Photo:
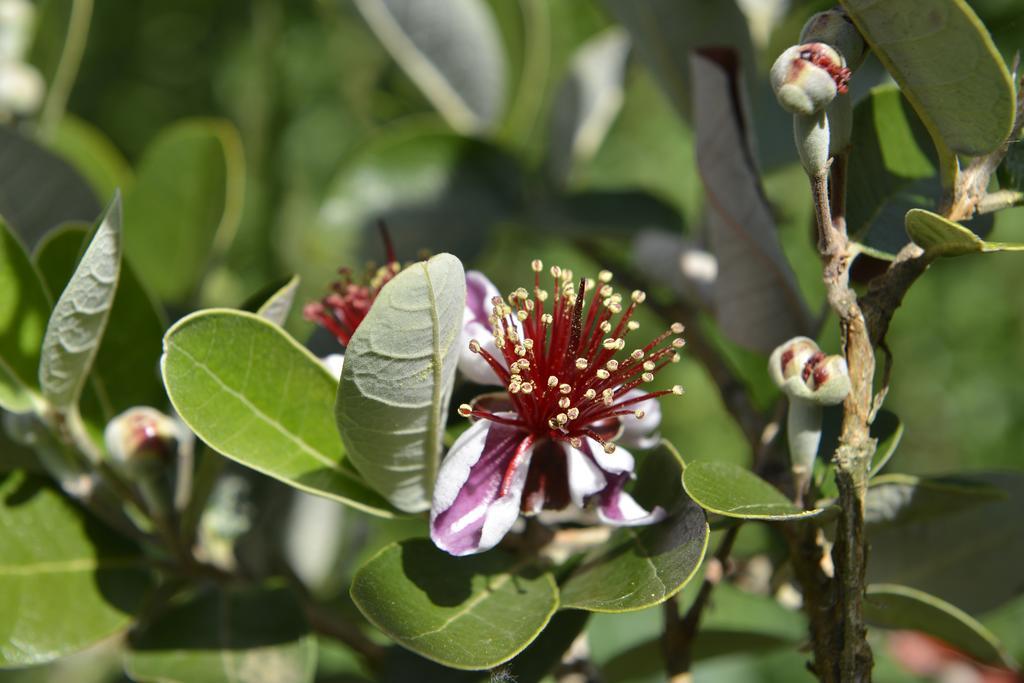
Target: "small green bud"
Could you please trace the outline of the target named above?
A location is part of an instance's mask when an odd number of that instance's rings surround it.
[[[794,136],[797,149],[801,162],[808,176],[813,177],[825,172],[830,154],[830,132],[828,116],[823,112],[816,115],[806,116],[794,115]]]
[[[822,43],[813,43],[790,47],[782,53],[772,66],[770,79],[773,90],[781,106],[790,113],[807,116],[822,112],[837,97],[841,83],[845,89],[845,82],[841,76],[844,67],[841,56],[832,48]]]
[[[775,384],[781,388],[792,378],[799,377],[808,361],[820,350],[816,342],[806,337],[800,336],[791,339],[774,350],[769,360],[769,373]]]
[[[840,8],[835,8],[814,14],[805,24],[800,35],[800,43],[818,42],[827,44],[834,48],[845,59],[845,66],[852,70],[856,70],[863,62],[867,53],[867,46],[863,38],[845,12]]]

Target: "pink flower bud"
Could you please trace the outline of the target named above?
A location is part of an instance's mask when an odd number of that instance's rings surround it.
[[[814,42],[791,47],[782,53],[772,66],[770,77],[772,87],[781,106],[791,113],[807,116],[821,112],[840,94],[845,93],[850,72],[846,67],[842,57],[835,49],[824,43]]]

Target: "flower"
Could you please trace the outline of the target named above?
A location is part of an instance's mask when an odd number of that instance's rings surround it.
[[[341,280],[331,284],[331,293],[318,301],[307,303],[303,310],[304,317],[331,332],[342,346],[347,347],[352,336],[369,311],[382,288],[401,271],[401,266],[396,257],[386,226],[381,222],[378,227],[385,248],[387,263],[377,269],[369,265],[360,279],[354,278],[351,269],[344,267],[338,270]],[[336,360],[327,366],[333,373],[336,368],[340,376],[341,362]]]
[[[372,304],[385,284],[391,280],[401,269],[401,264],[392,259],[384,266],[368,272],[359,280],[353,278],[351,270],[343,267],[338,271],[342,279],[332,284],[332,292],[320,300],[306,304],[302,311],[305,318],[325,328],[334,335],[342,346],[347,346],[352,335],[368,313]]]
[[[519,515],[595,502],[599,518],[612,525],[643,525],[659,521],[666,513],[659,508],[647,512],[623,489],[635,470],[633,456],[615,443],[624,441],[646,447],[661,418],[656,399],[665,394],[682,394],[682,387],[650,392],[641,388],[669,363],[677,361],[683,327],[677,323],[649,343],[624,355],[625,337],[640,326],[631,317],[646,295],[636,290],[627,308],[609,284],[611,274],[603,270],[596,281],[580,280],[578,294],[570,271],[553,266],[554,296],[540,288],[541,261],[533,261],[535,280],[533,297],[523,287],[511,293],[507,301],[493,296],[486,343],[472,338],[466,346],[491,369],[490,381],[499,380],[507,392],[486,395],[459,407],[459,414],[476,420],[453,445],[439,470],[431,512],[431,537],[438,547],[456,556],[489,550],[507,533]],[[487,290],[486,279],[471,285],[471,294]]]

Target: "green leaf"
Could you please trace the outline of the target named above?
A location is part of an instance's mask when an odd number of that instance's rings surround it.
[[[1011,667],[1016,665],[1008,657],[996,636],[977,620],[953,605],[927,593],[909,587],[893,584],[874,584],[867,587],[864,605],[865,617],[869,624],[886,629],[900,629],[920,631],[937,638],[987,664]]]
[[[90,518],[42,480],[21,474],[0,476],[0,600],[4,607],[0,614],[0,669],[40,664],[82,649],[127,627],[149,586],[148,574],[144,570],[144,560],[138,550]]]
[[[515,563],[515,559],[498,551],[460,558],[448,555],[426,540],[414,539],[386,547],[358,570],[352,582],[351,595],[358,608],[371,622],[404,647],[447,666],[460,669],[488,669],[511,659],[537,637],[557,609],[558,593],[553,576]]]
[[[873,523],[866,527],[871,546],[871,559],[867,571],[868,583],[893,583],[912,587],[934,595],[974,614],[993,608],[1024,591],[1020,578],[1020,567],[1024,562],[1024,536],[1012,521],[1024,518],[1024,474],[1007,472],[993,473],[961,474],[958,479],[998,488],[1004,493],[1003,497],[978,502],[940,516],[924,516],[901,523]]]
[[[371,28],[395,60],[416,84],[453,129],[464,134],[480,133],[492,129],[504,112],[506,61],[500,32],[489,5],[482,0],[356,0],[355,4]]]
[[[129,192],[134,182],[134,174],[128,162],[110,139],[97,128],[83,120],[66,114],[60,121],[50,147],[59,154],[75,168],[89,184],[95,194],[103,201],[109,201],[117,190]]]
[[[19,240],[0,218],[0,406],[10,411],[25,412],[33,408],[33,396],[39,393],[38,371],[41,345],[50,311],[50,303],[38,273]]]
[[[958,154],[977,156],[993,151],[1005,141],[1012,127],[1015,108],[1013,84],[1006,67],[985,27],[964,0],[887,0],[840,0],[843,6],[876,55],[896,81],[934,138]]]
[[[332,407],[336,383],[324,366],[278,326],[254,313],[212,309],[191,314],[174,325],[166,334],[161,368],[170,401],[187,425],[207,444],[231,459],[299,489],[331,498],[373,514],[390,517],[393,513],[382,499],[364,486],[345,464],[342,444],[334,424]]]
[[[125,198],[125,212],[128,218],[125,234],[125,251],[147,286],[162,300],[181,302],[191,293],[203,275],[212,255],[225,249],[233,239],[240,217],[245,175],[241,144],[237,131],[229,122],[213,119],[193,119],[178,123],[162,131],[146,150],[138,168],[138,175],[132,192]]]
[[[255,586],[209,589],[171,606],[132,636],[125,660],[125,670],[132,679],[140,683],[260,683],[267,680],[276,683],[311,683],[316,675],[316,638],[310,633],[300,606],[291,592],[285,587]]]
[[[158,373],[162,337],[166,324],[163,315],[140,281],[130,263],[124,261],[107,326],[91,372],[93,388],[102,409],[103,424],[115,415],[131,407],[142,405],[161,407],[166,403],[166,398]],[[79,225],[65,225],[47,235],[37,248],[34,259],[52,293],[61,291],[69,281],[88,238],[88,229]]]
[[[784,341],[806,333],[812,328],[810,317],[793,272],[781,247],[773,214],[765,198],[746,128],[746,114],[736,93],[741,88],[735,54],[719,50],[705,50],[693,54],[691,65],[695,93],[694,120],[698,165],[708,198],[712,250],[717,258],[718,270],[713,290],[715,318],[724,335],[731,341],[747,349],[767,354]]]
[[[450,252],[468,261],[481,251],[493,226],[522,210],[523,179],[518,164],[495,147],[480,141],[454,135],[436,126],[415,122],[392,126],[376,136],[348,162],[332,182],[317,214],[298,226],[282,243],[286,263],[293,272],[299,273],[314,295],[319,296],[325,284],[335,279],[342,258],[350,258],[349,265],[361,265],[366,259],[381,263],[385,257],[377,230],[378,221],[385,221],[400,259],[410,258],[427,248],[434,253]]]
[[[88,183],[64,160],[7,126],[0,126],[0,177],[7,179],[0,186],[0,212],[30,249],[54,226],[70,221],[93,221],[102,209]]]
[[[457,257],[444,253],[404,269],[384,287],[348,344],[335,409],[338,427],[352,463],[369,484],[404,512],[428,510],[440,459],[449,399],[454,381],[466,294],[464,270]]]
[[[561,587],[561,603],[562,607],[604,612],[620,612],[644,609],[663,602],[683,588],[697,572],[706,551],[709,533],[705,512],[683,492],[680,482],[682,463],[674,449],[664,441],[658,449],[643,457],[637,469],[637,484],[634,495],[648,510],[659,504],[668,514],[667,519],[655,525],[617,530],[610,540],[587,556]]]
[[[868,477],[874,477],[883,469],[893,456],[902,438],[904,431],[904,425],[896,414],[884,409],[879,411],[870,427],[871,436],[877,440],[876,449]]]
[[[987,503],[1004,498],[1006,494],[1002,489],[977,481],[952,476],[927,478],[903,474],[879,475],[870,481],[866,496],[864,514],[866,522],[906,523],[913,520],[950,514],[966,507]]]
[[[1024,244],[997,242],[990,242],[983,240],[970,230],[939,215],[923,209],[911,209],[906,215],[906,230],[911,239],[931,256],[956,256],[971,253],[1010,251],[1024,251]]]
[[[773,486],[750,471],[732,463],[713,461],[697,461],[688,464],[683,473],[683,484],[686,491],[698,505],[711,512],[730,517],[775,521],[806,518],[820,514],[823,509],[805,510],[798,507]]]
[[[285,284],[275,289],[261,304],[255,312],[278,325],[283,326],[291,311],[300,282],[299,275],[293,275]]]
[[[847,217],[850,234],[870,248],[883,254],[894,255],[907,243],[907,235],[900,229],[901,217],[911,208],[922,206],[923,198],[932,204],[939,189],[933,150],[924,128],[896,86],[887,85],[874,88],[854,109],[852,139],[857,142],[850,148],[847,189]]]
[[[44,397],[58,410],[67,411],[76,406],[104,334],[118,285],[121,267],[121,205],[120,196],[116,195],[101,219],[70,280],[58,299],[50,316],[43,341],[39,370],[39,381]]]

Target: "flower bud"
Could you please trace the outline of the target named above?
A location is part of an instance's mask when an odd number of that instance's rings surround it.
[[[834,48],[845,59],[845,66],[852,70],[857,69],[863,62],[867,53],[867,46],[863,38],[845,12],[840,8],[834,8],[813,15],[804,26],[800,35],[801,43],[819,42],[824,43]]]
[[[794,115],[794,138],[800,160],[808,176],[814,177],[825,172],[830,156],[830,129],[828,117],[824,112],[812,116]]]
[[[782,53],[772,66],[770,79],[773,90],[781,106],[790,113],[807,116],[822,112],[837,96],[841,83],[845,92],[845,81],[842,76],[844,65],[841,56],[832,48],[822,43],[811,43],[791,47]]]
[[[812,399],[823,405],[834,405],[842,402],[851,390],[851,385],[847,363],[844,358],[838,355],[830,355],[810,365],[809,372],[805,371],[806,376],[805,382],[812,391]]]
[[[769,373],[776,385],[782,388],[790,378],[800,377],[805,366],[814,355],[820,353],[819,346],[812,340],[803,336],[793,338],[776,348],[769,359]]]
[[[158,471],[175,459],[184,431],[180,424],[170,417],[152,408],[141,406],[131,408],[114,417],[108,424],[104,433],[105,442],[109,456],[114,464],[129,473],[135,474]]]

